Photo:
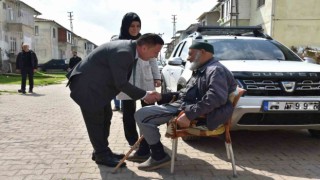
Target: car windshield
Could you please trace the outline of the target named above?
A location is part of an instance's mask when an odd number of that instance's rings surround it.
[[[219,39],[209,40],[208,42],[212,43],[214,46],[215,57],[221,60],[276,60],[297,61],[301,61],[301,59],[284,46],[277,42],[272,40],[268,40],[246,39],[239,39],[236,38],[232,39]]]

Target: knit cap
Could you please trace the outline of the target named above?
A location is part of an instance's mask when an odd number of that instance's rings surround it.
[[[206,42],[193,42],[193,44],[188,48],[191,49],[197,49],[201,50],[199,49],[204,49],[204,50],[213,54],[214,54],[214,49],[212,45]]]

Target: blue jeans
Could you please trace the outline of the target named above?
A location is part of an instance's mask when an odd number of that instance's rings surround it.
[[[117,100],[115,97],[114,99],[114,103],[116,108],[120,108],[120,100]]]

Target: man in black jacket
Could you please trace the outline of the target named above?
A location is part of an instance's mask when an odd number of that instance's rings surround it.
[[[156,97],[156,92],[146,91],[136,87],[128,82],[134,64],[138,57],[144,60],[149,60],[150,58],[157,57],[164,43],[161,37],[155,34],[144,34],[137,41],[131,40],[125,40],[111,41],[100,46],[93,51],[83,60],[74,67],[67,75],[69,79],[68,86],[70,83],[71,97],[80,107],[87,129],[90,141],[94,149],[94,161],[98,164],[115,167],[123,156],[114,154],[109,147],[108,138],[110,132],[110,128],[112,115],[111,100],[121,91],[127,94],[133,99],[142,99],[148,103],[154,102]]]
[[[69,71],[77,64],[82,60],[78,55],[77,57],[77,51],[73,51],[73,56],[74,57],[70,58],[69,62],[68,71]]]
[[[22,80],[21,81],[21,89],[18,90],[18,92],[25,94],[26,92],[26,79],[28,75],[29,85],[29,93],[33,93],[34,80],[33,79],[34,72],[36,72],[38,64],[38,60],[36,54],[31,50],[29,50],[29,45],[25,44],[22,45],[22,50],[18,55],[16,59],[16,71],[21,73]]]

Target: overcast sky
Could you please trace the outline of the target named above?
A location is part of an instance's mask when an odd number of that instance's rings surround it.
[[[197,22],[197,18],[204,12],[206,12],[216,5],[216,0],[21,0],[24,2],[42,14],[43,15],[37,17],[53,20],[70,30],[69,12],[73,11],[73,29],[74,33],[98,45],[102,44],[109,41],[112,35],[119,34],[122,17],[128,12],[136,12],[140,17],[142,26],[141,33],[163,33],[163,38],[167,44],[173,35],[173,15],[176,15],[176,31],[186,29],[191,24]]]

